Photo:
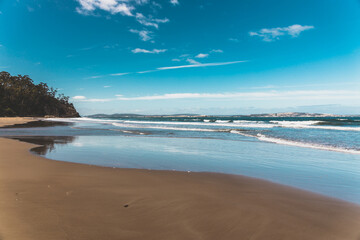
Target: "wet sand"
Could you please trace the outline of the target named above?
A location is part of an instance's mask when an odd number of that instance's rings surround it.
[[[239,176],[210,173],[194,173],[167,171],[156,171],[125,169],[117,169],[53,161],[31,154],[28,149],[38,146],[16,140],[0,138],[0,240],[13,239],[17,240],[96,239],[180,239],[342,239],[360,239],[360,206],[342,201],[261,180]]]

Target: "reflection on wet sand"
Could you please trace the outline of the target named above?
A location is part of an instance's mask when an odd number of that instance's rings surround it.
[[[40,120],[38,121],[33,121],[26,123],[21,124],[17,124],[9,125],[1,127],[0,128],[30,128],[45,127],[64,126],[70,126],[75,124],[70,122],[51,121],[46,121]]]
[[[20,137],[11,137],[11,139],[14,139],[29,143],[30,143],[38,145],[42,145],[31,149],[31,151],[36,153],[40,155],[45,155],[55,149],[55,145],[58,144],[64,145],[72,142],[76,140],[76,137],[72,136],[24,136]]]

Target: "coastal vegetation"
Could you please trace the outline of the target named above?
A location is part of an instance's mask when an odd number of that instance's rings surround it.
[[[58,94],[57,90],[49,86],[45,83],[41,82],[39,84],[35,84],[33,80],[27,75],[23,75],[11,76],[9,72],[2,71],[0,74],[0,117],[27,116],[42,116],[65,117],[79,117],[79,115],[72,103],[69,102],[69,97],[62,94]]]

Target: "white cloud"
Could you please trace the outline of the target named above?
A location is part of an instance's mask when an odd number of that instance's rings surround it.
[[[139,74],[150,73],[151,72],[160,71],[158,70],[145,70],[147,71],[142,71],[136,72]]]
[[[77,7],[76,10],[78,13],[87,15],[88,14],[98,9],[109,12],[112,14],[116,14],[119,13],[123,15],[129,16],[133,16],[132,12],[131,12],[134,8],[134,6],[130,5],[130,0],[125,1],[123,0],[77,0],[81,7]],[[132,1],[137,4],[142,4],[142,1]]]
[[[172,59],[172,61],[179,62],[182,60],[178,59],[174,58],[176,59]]]
[[[130,73],[114,73],[109,75],[113,76],[121,76],[129,74]]]
[[[289,35],[293,37],[297,37],[299,36],[301,32],[312,29],[315,27],[313,26],[304,26],[297,24],[296,24],[286,27],[268,28],[264,28],[258,31],[254,32],[249,32],[250,37],[251,36],[257,36],[261,37],[263,41],[267,41],[268,42],[273,41],[279,39],[280,36]]]
[[[147,0],[133,0],[134,2],[140,5],[149,3],[151,1]],[[131,0],[122,0],[124,1],[131,2]]]
[[[92,76],[85,78],[88,79],[94,79],[104,77],[100,75],[98,76]]]
[[[119,99],[117,98],[103,98],[105,99],[98,98],[100,99],[96,98],[87,98],[83,96],[76,96],[72,98],[78,102],[109,102],[114,101]],[[82,98],[75,99],[75,97],[80,97]]]
[[[290,25],[292,26],[287,27],[286,32],[287,30],[288,34],[292,36],[292,37],[296,37],[299,36],[302,31],[309,30],[314,28],[314,26],[304,26],[296,24],[294,25]]]
[[[168,70],[172,69],[189,68],[199,67],[216,66],[227,65],[240,63],[247,62],[245,61],[235,61],[231,62],[222,62],[212,63],[208,63],[200,64],[202,63],[187,65],[178,66],[162,67],[156,69],[160,70]]]
[[[117,99],[113,99],[109,98],[107,99],[88,99],[82,100],[80,101],[87,102],[108,102],[116,100]]]
[[[135,53],[146,53],[155,54],[162,53],[167,51],[167,49],[157,49],[149,50],[137,48],[135,49],[133,49],[132,52]]]
[[[205,58],[209,56],[209,54],[207,54],[199,53],[199,54],[194,57],[197,58]]]
[[[84,96],[75,96],[73,97],[72,98],[72,99],[77,100],[84,100],[87,98]]]
[[[209,52],[211,53],[223,53],[223,50],[219,49],[214,49]]]
[[[161,9],[162,7],[162,5],[158,3],[154,2],[152,2],[152,6],[155,8],[157,8]]]
[[[151,16],[147,17],[140,13],[136,13],[136,20],[141,24],[146,26],[150,26],[154,27],[158,29],[159,25],[159,23],[165,23],[169,22],[169,20],[168,18],[160,19],[152,18]]]
[[[178,58],[171,60],[174,61],[178,61],[185,60],[190,63],[193,64],[200,64],[200,63],[194,60],[193,57],[196,58],[203,59],[201,58],[206,58],[210,56],[210,54],[217,53],[223,53],[223,50],[219,49],[214,49],[206,53],[200,53],[196,55],[191,55],[193,56],[192,58],[190,54],[183,54],[178,57]]]
[[[92,79],[103,78],[109,76],[120,76],[129,74],[131,73],[114,73],[112,74],[103,75],[93,76],[87,77],[84,79]]]
[[[99,102],[122,101],[154,100],[184,99],[223,99],[246,100],[258,100],[262,101],[277,100],[322,100],[327,99],[331,100],[342,99],[349,99],[360,100],[360,96],[359,91],[349,90],[304,90],[300,91],[272,91],[250,92],[236,92],[214,93],[168,93],[160,95],[156,95],[135,97],[125,97],[119,94],[112,98],[106,98],[102,99],[94,98],[89,98],[89,99],[84,96],[76,96],[71,99],[73,99],[82,102]]]
[[[163,70],[167,70],[185,68],[203,67],[212,66],[217,66],[234,64],[239,63],[248,62],[246,61],[239,61],[227,62],[207,63],[200,63],[192,59],[187,59],[187,61],[191,64],[187,65],[176,66],[164,67],[160,67],[155,69],[142,71],[135,72],[121,73],[115,73],[106,75],[98,76],[92,76],[84,79],[92,79],[109,76],[119,76],[136,73],[141,74],[159,71]],[[137,49],[132,50],[132,52],[137,53],[150,53],[155,54],[167,51],[166,49],[157,49],[149,50],[137,48]]]
[[[223,93],[175,93],[159,95],[151,96],[145,96],[128,98],[120,96],[116,100],[123,100],[127,101],[134,100],[154,100],[177,99],[197,99],[201,98],[222,99],[235,99],[258,100],[290,99],[342,99],[360,99],[360,95],[358,91],[320,90],[310,90],[306,91],[285,91],[281,92],[277,91],[257,92],[245,92]]]
[[[147,41],[152,39],[153,37],[151,36],[152,32],[147,30],[143,30],[139,31],[141,30],[130,29],[129,31],[132,33],[138,34],[141,40],[143,41]]]
[[[170,0],[170,3],[174,5],[178,5],[179,4],[178,0]]]
[[[197,65],[201,64],[201,63],[193,59],[187,58],[189,59],[185,60],[191,64],[193,64]]]

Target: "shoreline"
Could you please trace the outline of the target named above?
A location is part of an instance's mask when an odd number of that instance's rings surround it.
[[[13,125],[19,124],[23,124],[35,121],[41,120],[43,118],[35,117],[0,117],[0,127],[12,126]]]
[[[185,174],[202,174],[217,175],[227,177],[238,178],[246,178],[250,180],[257,181],[261,181],[266,183],[280,186],[294,190],[294,191],[303,192],[303,193],[326,198],[346,203],[347,204],[351,204],[360,208],[360,204],[356,202],[349,201],[339,198],[327,195],[317,192],[277,182],[267,179],[240,174],[224,173],[220,172],[202,171],[195,171],[160,169],[135,168],[121,167],[116,167],[93,164],[87,163],[83,163],[53,159],[47,157],[41,154],[43,148],[49,141],[40,139],[42,140],[33,141],[35,136],[16,136],[4,137],[0,136],[0,140],[2,138],[16,141],[21,143],[21,142],[32,145],[28,150],[31,155],[45,159],[50,161],[54,161],[62,163],[66,163],[77,164],[91,167],[106,168],[133,171],[138,171],[153,172],[151,171],[160,172],[177,172]],[[70,136],[46,136],[45,138],[61,140]],[[25,139],[29,137],[30,141]],[[73,135],[69,137],[74,137]]]
[[[112,168],[50,160],[30,153],[29,149],[37,145],[4,138],[0,138],[0,212],[0,239],[169,239],[359,239],[360,206],[350,203],[267,181],[238,175],[231,175],[216,173],[148,170]]]

